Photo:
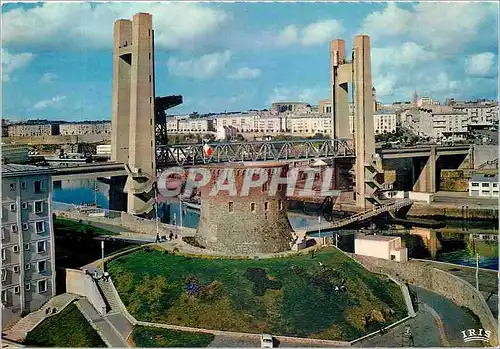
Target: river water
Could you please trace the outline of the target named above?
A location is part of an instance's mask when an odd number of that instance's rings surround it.
[[[470,234],[464,229],[464,222],[455,220],[456,221],[445,221],[445,228],[431,235],[430,239],[423,239],[419,236],[405,234],[403,230],[399,231],[379,229],[377,234],[389,234],[401,236],[408,250],[410,258],[419,258],[428,259],[468,266],[476,266],[476,254],[479,254],[479,266],[483,268],[498,270],[499,266],[498,259],[498,242],[473,240],[469,238]],[[77,204],[97,202],[98,206],[108,208],[108,186],[93,179],[85,179],[81,180],[67,180],[54,183],[53,201]],[[196,228],[199,222],[199,212],[185,207],[181,208],[178,202],[162,206],[159,213],[162,221],[177,225],[181,225],[181,212],[182,214],[182,225],[187,227]],[[294,229],[304,228],[318,222],[317,216],[295,213],[289,215],[289,221]],[[469,228],[473,228],[474,234],[482,234],[487,233],[496,234],[496,221],[478,222],[468,222]],[[339,239],[339,247],[346,251],[353,252],[354,246],[354,231],[344,233]]]

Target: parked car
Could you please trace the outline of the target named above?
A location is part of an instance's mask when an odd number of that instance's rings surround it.
[[[262,334],[261,337],[261,348],[273,348],[273,337],[270,335],[266,334]]]

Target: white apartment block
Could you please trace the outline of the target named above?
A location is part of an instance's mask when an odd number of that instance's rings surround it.
[[[467,138],[468,128],[468,117],[466,113],[455,112],[451,111],[452,112],[438,112],[432,113],[433,138],[439,141],[452,141],[463,140]]]
[[[298,133],[298,134],[311,136],[317,133],[321,133],[325,135],[330,135],[332,131],[331,115],[319,114],[309,116],[301,117],[291,117],[287,118],[287,129],[292,133]]]
[[[64,123],[59,125],[60,135],[99,135],[99,134],[103,135],[111,133],[111,122],[83,122],[81,123]]]
[[[468,125],[472,127],[488,127],[494,125],[498,120],[498,105],[495,103],[469,103],[467,104],[453,105],[453,110],[459,112],[467,114],[468,118]]]
[[[396,113],[386,113],[378,112],[374,114],[374,130],[375,134],[393,133],[396,132]]]
[[[54,238],[51,209],[52,187],[51,170],[27,165],[2,165],[2,208],[1,213],[2,245],[1,249],[2,263],[2,317],[4,325],[9,322],[16,321],[22,314],[36,310],[55,295],[55,265]]]
[[[59,124],[16,124],[14,125],[9,125],[7,131],[9,137],[21,137],[40,136],[44,136],[59,135]]]
[[[499,198],[498,181],[498,175],[474,174],[472,178],[469,181],[469,196],[474,197],[488,197]]]
[[[167,133],[188,134],[196,134],[206,132],[210,132],[214,131],[214,123],[212,119],[204,118],[167,118],[166,125]]]

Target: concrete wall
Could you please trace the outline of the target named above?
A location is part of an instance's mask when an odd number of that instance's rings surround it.
[[[66,292],[86,297],[87,299],[101,315],[106,313],[106,305],[94,279],[89,275],[82,271],[78,270],[70,269],[66,269]]]
[[[9,142],[13,142],[27,144],[65,144],[88,143],[98,143],[110,140],[110,134],[100,134],[98,135],[85,135],[75,136],[71,135],[45,136],[16,137],[8,137],[3,140]]]
[[[431,203],[433,200],[434,202],[434,196],[432,193],[414,192],[409,192],[409,199],[416,201],[423,201],[421,202]]]
[[[354,255],[353,257],[370,271],[380,273],[386,273],[407,283],[430,290],[443,296],[455,302],[457,305],[466,307],[479,317],[483,328],[491,331],[490,344],[494,346],[498,346],[498,323],[493,316],[482,294],[466,281],[448,273],[428,266],[423,266],[413,262],[400,263],[364,256]]]
[[[489,161],[493,160],[498,159],[499,155],[498,150],[498,146],[496,145],[475,145],[474,148],[474,168],[476,168],[486,162]]]
[[[367,256],[370,256],[378,258],[389,259],[390,257],[390,246],[389,241],[381,241],[355,238],[355,247],[354,249],[356,254]]]

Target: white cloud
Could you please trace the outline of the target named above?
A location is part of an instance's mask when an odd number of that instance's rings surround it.
[[[202,38],[212,33],[228,20],[229,16],[221,10],[216,8],[209,8],[202,4],[171,2],[167,3],[50,3],[46,3],[29,9],[15,8],[2,14],[3,43],[5,46],[16,45],[66,49],[69,47],[80,46],[95,48],[112,48],[113,25],[114,21],[121,18],[130,19],[136,12],[145,12],[153,14],[155,33],[155,42],[157,47],[168,48],[181,48]]]
[[[41,100],[36,103],[35,104],[32,108],[32,110],[40,110],[45,109],[51,107],[56,107],[61,105],[62,103],[66,98],[66,96],[64,96],[58,95],[50,99]]]
[[[225,68],[226,65],[231,58],[231,52],[227,50],[223,52],[218,52],[201,56],[201,57],[183,61],[179,61],[178,59],[174,58],[169,59],[167,63],[168,68],[171,75],[187,77],[198,79],[204,79],[212,77]]]
[[[243,80],[246,79],[253,79],[258,77],[261,75],[261,71],[259,69],[255,68],[243,67],[244,68],[240,68],[237,72],[228,76],[229,79]]]
[[[39,80],[39,83],[44,84],[50,84],[54,82],[58,77],[59,76],[53,73],[48,72],[44,74],[43,75]]]
[[[294,87],[278,87],[274,88],[267,102],[269,104],[274,102],[295,101],[299,101],[313,104],[317,104],[319,100],[323,99],[328,98],[329,94],[329,87],[317,86],[312,88]]]
[[[477,54],[467,57],[466,62],[465,70],[468,75],[475,76],[487,76],[492,72],[495,62],[496,55],[490,52],[485,52]]]
[[[289,25],[271,39],[278,45],[286,45],[299,44],[303,46],[311,46],[320,45],[336,38],[343,32],[343,28],[341,22],[337,20],[326,20],[322,21],[318,21],[301,28],[295,25]]]
[[[396,3],[388,3],[386,8],[382,11],[376,11],[367,16],[362,25],[362,31],[377,39],[409,35],[413,41],[420,42],[435,49],[445,52],[459,52],[464,45],[475,40],[481,27],[490,18],[494,18],[498,10],[496,5],[491,4],[475,3],[428,3],[422,2],[414,5],[411,11],[399,8]]]
[[[35,56],[31,53],[21,53],[17,54],[9,53],[6,49],[1,49],[2,63],[2,78],[5,83],[11,80],[11,74],[15,71],[21,69],[25,67],[32,61]]]

